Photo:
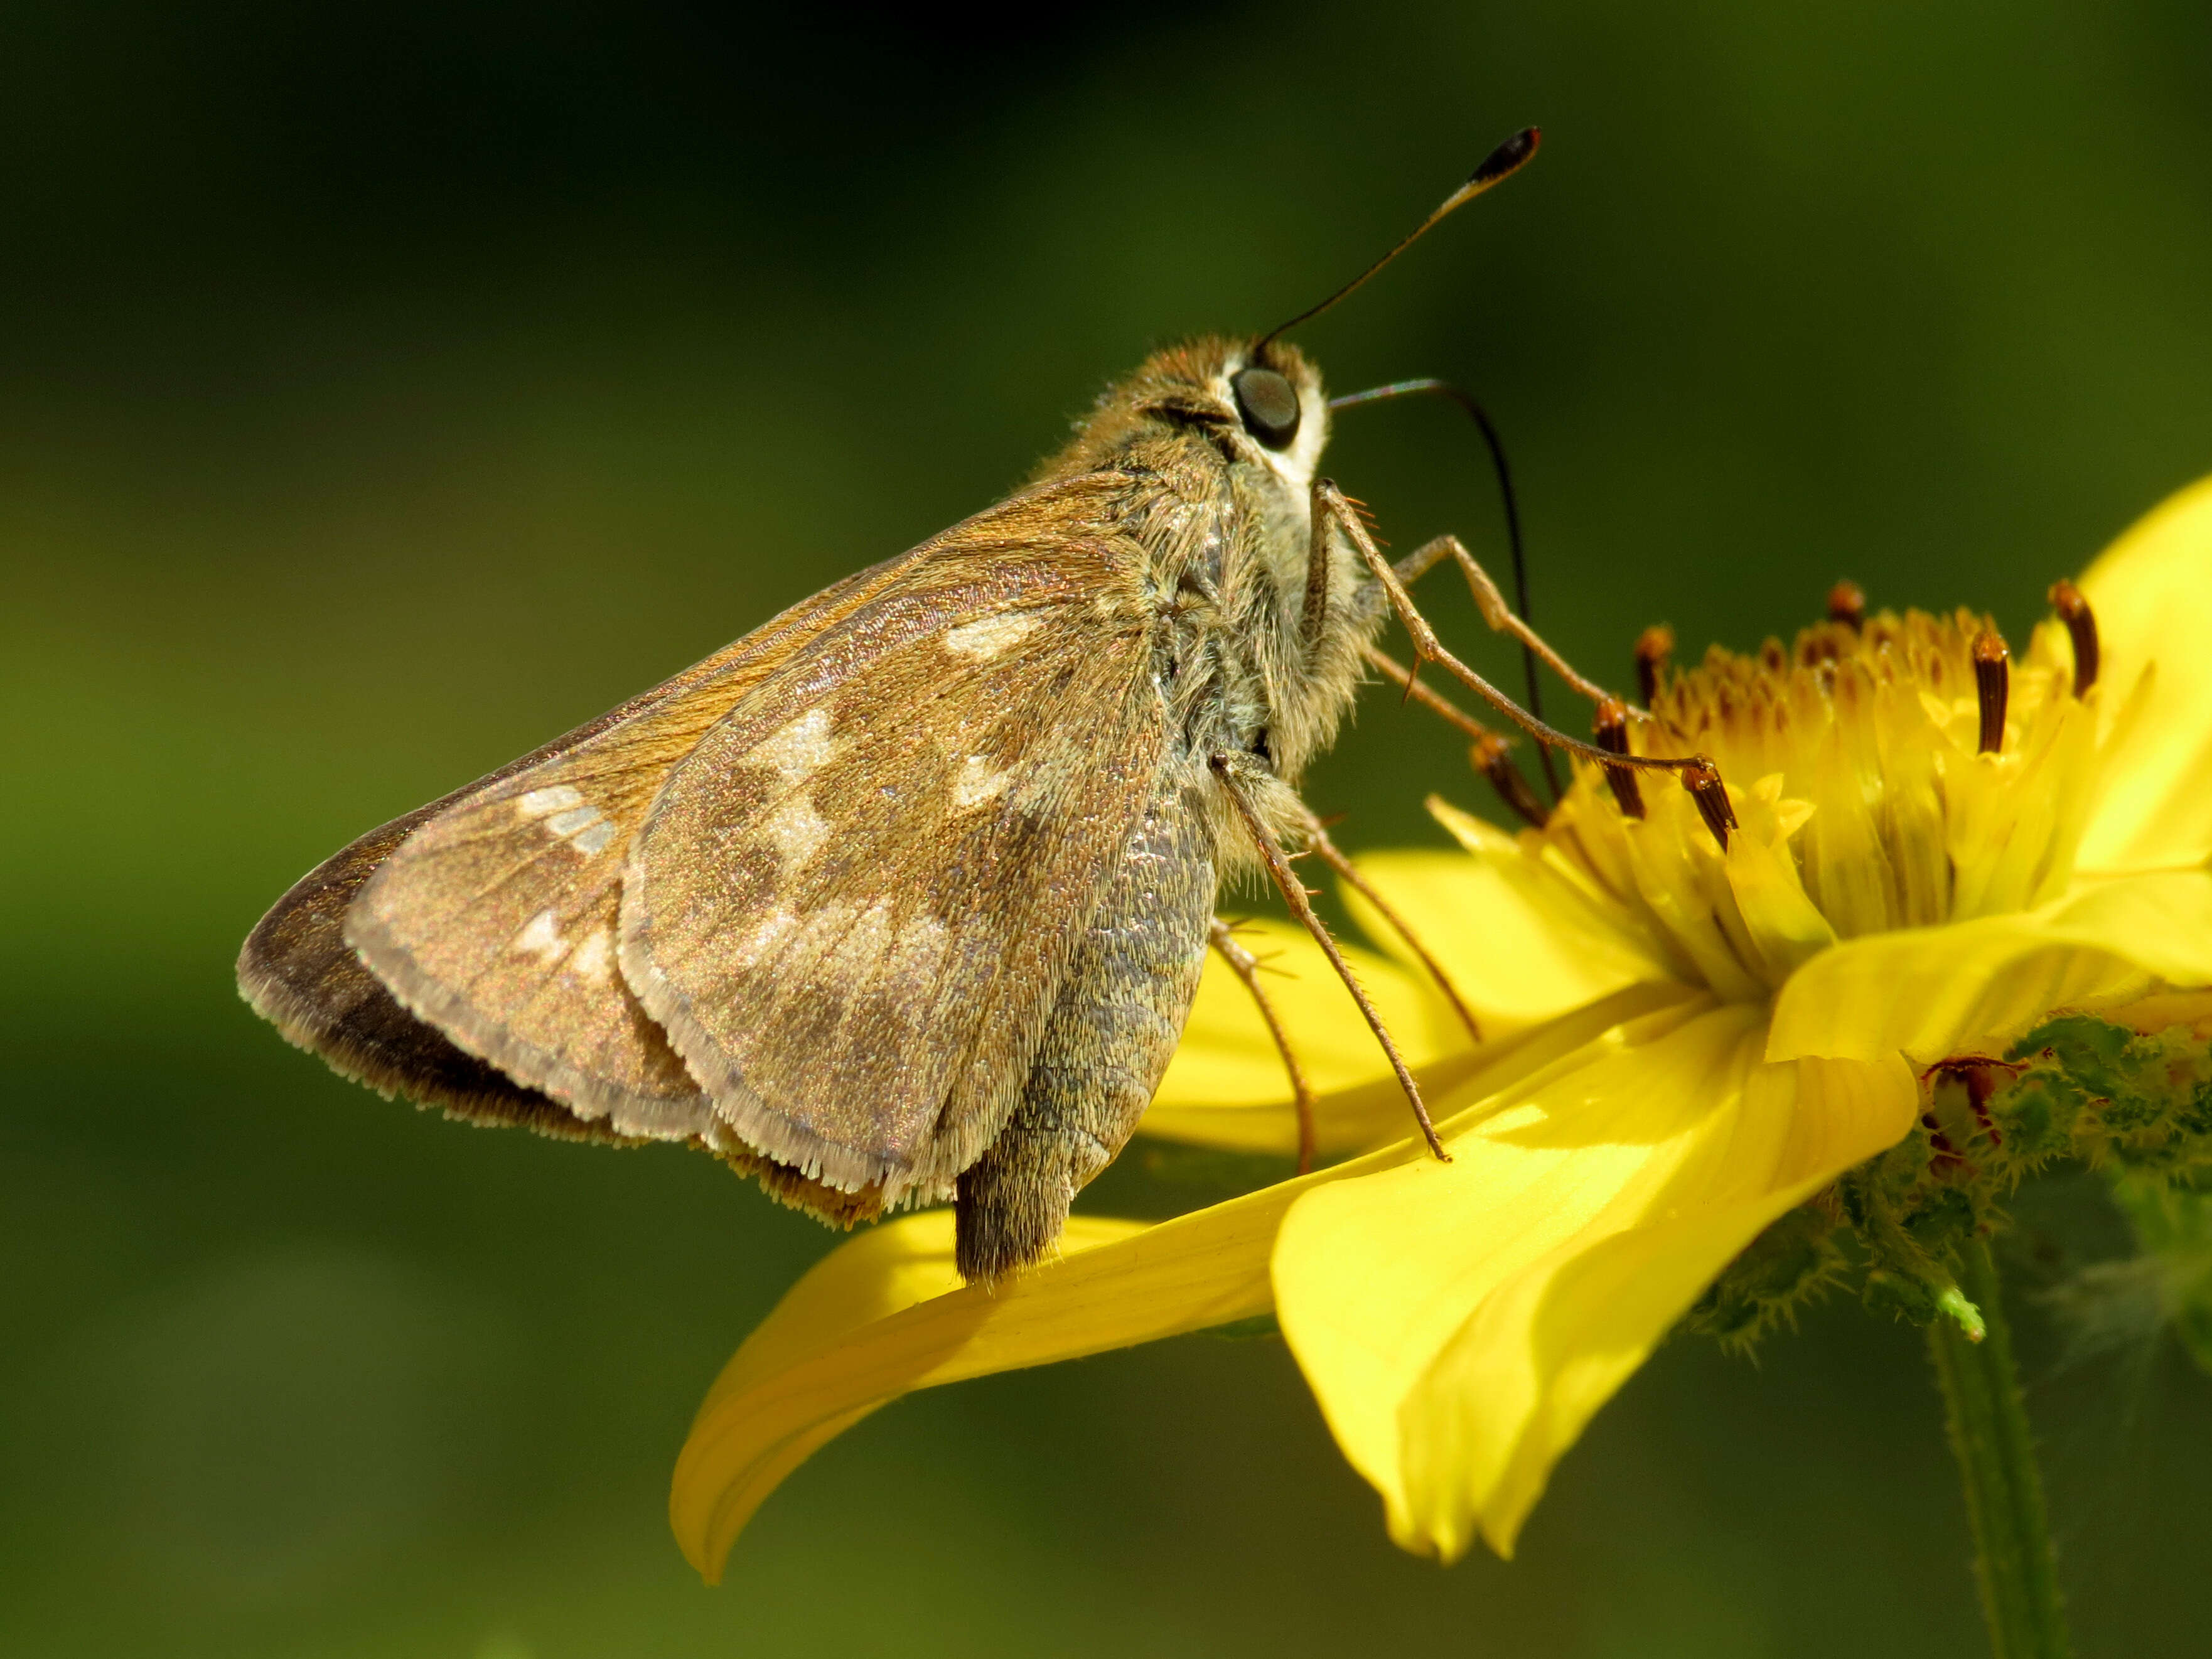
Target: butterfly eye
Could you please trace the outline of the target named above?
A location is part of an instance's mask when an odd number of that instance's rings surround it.
[[[1285,376],[1269,368],[1247,368],[1232,378],[1231,386],[1241,418],[1247,429],[1269,448],[1282,449],[1291,442],[1299,428],[1301,408],[1297,392]]]

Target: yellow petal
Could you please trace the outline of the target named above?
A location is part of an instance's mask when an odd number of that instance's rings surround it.
[[[1466,853],[1410,850],[1363,854],[1357,860],[1360,872],[1414,929],[1481,1023],[1486,1038],[1499,1037],[1589,1004],[1626,986],[1662,975],[1650,955],[1619,923],[1617,908],[1601,905],[1503,831],[1433,800],[1431,810],[1461,842]],[[1411,969],[1415,963],[1395,934],[1358,894],[1346,890],[1345,902],[1368,936]]]
[[[1777,1000],[1766,1057],[1777,1060],[1813,1055],[1870,1060],[1900,1050],[1920,1062],[1999,1048],[2057,1008],[2101,1008],[2142,994],[2157,980],[2179,987],[2212,984],[2212,874],[2184,872],[2118,878],[2086,883],[2070,896],[2034,911],[1991,916],[1946,927],[1905,930],[1846,941],[1810,960],[1784,985]]]
[[[1079,1216],[1071,1218],[1061,1255],[992,1291],[960,1286],[952,1263],[952,1215],[939,1210],[881,1224],[838,1249],[800,1280],[726,1366],[702,1407],[678,1461],[671,1493],[671,1524],[687,1558],[711,1582],[742,1527],[779,1483],[815,1449],[890,1400],[914,1389],[1094,1352],[1249,1317],[1272,1306],[1268,1261],[1283,1213],[1303,1192],[1427,1154],[1404,1141],[1368,1157],[1155,1225]],[[1485,1092],[1556,1062],[1650,997],[1642,989],[1502,1045],[1469,1088]]]
[[[1251,994],[1216,951],[1209,953],[1179,1047],[1139,1127],[1145,1133],[1179,1141],[1248,1152],[1296,1152],[1298,1136],[1285,1064]],[[1303,929],[1290,922],[1262,918],[1239,927],[1239,940],[1262,962],[1261,985],[1281,1019],[1316,1095],[1316,1142],[1325,1154],[1371,1146],[1411,1128],[1409,1109],[1379,1044],[1322,952]],[[1345,945],[1345,956],[1425,1089],[1443,1090],[1474,1068],[1473,1046],[1462,1024],[1425,976],[1368,951]]]
[[[2082,869],[2119,870],[2202,866],[2212,852],[2212,673],[2206,669],[2208,642],[2212,642],[2212,478],[2177,494],[2133,527],[2094,565],[2080,583],[2097,617],[2102,647],[2100,692],[2108,739],[2147,668],[2154,670],[2138,715],[2116,744],[2078,859]]]
[[[1267,1307],[1264,1261],[1276,1214],[1222,1216],[1220,1206],[1206,1229],[1073,1217],[1063,1241],[1064,1256],[1000,1288],[963,1287],[953,1267],[953,1216],[948,1210],[924,1212],[878,1226],[832,1254],[799,1281],[728,1364],[702,1405],[679,1457],[671,1494],[671,1524],[688,1560],[712,1583],[738,1531],[781,1480],[813,1450],[888,1401],[916,1389],[1102,1350],[1248,1316]]]
[[[1394,1536],[1407,1547],[1451,1559],[1480,1534],[1506,1553],[1555,1460],[1699,1291],[1768,1220],[1906,1132],[1917,1105],[1915,1081],[1901,1062],[1763,1064],[1763,1018],[1756,1006],[1691,1003],[1626,1024],[1461,1119],[1449,1166],[1413,1163],[1304,1194],[1286,1218],[1274,1257],[1279,1317],[1347,1456],[1382,1494]]]
[[[1794,968],[1836,942],[1836,931],[1805,893],[1797,869],[1786,848],[1787,835],[1770,793],[1764,800],[1756,788],[1739,811],[1739,832],[1730,836],[1723,863],[1750,949],[1771,982],[1779,983]],[[1762,786],[1779,779],[1761,780]]]

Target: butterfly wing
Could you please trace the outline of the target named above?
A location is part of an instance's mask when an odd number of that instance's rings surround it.
[[[792,642],[889,569],[881,565],[806,601],[693,668],[477,781],[372,831],[317,866],[280,899],[245,941],[236,969],[242,994],[291,1042],[318,1054],[343,1076],[476,1122],[523,1125],[550,1134],[627,1144],[640,1138],[705,1138],[714,1125],[713,1115],[654,1029],[636,1030],[621,1002],[598,998],[598,1012],[577,1014],[574,1024],[603,1057],[616,1049],[615,1073],[644,1085],[621,1112],[603,1096],[585,1106],[545,1091],[552,1067],[503,1069],[483,1041],[457,1042],[446,1028],[407,1006],[363,961],[344,936],[349,913],[363,890],[404,843],[518,778],[558,767],[606,738],[694,696],[708,701],[696,724],[702,730],[787,653]]]
[[[370,988],[344,1016],[291,1027],[347,1071],[375,1012],[407,1038],[370,1079],[491,1120],[568,1123],[611,1139],[690,1139],[748,1164],[779,1196],[836,1216],[892,1197],[927,1143],[940,1186],[988,1139],[1019,1079],[1072,938],[1133,816],[1158,751],[1159,700],[1143,690],[1148,617],[1134,550],[1069,535],[1094,519],[1096,482],[1055,485],[993,510],[777,621],[653,694],[422,813],[375,835],[319,872],[277,908],[256,939],[312,922],[306,931],[332,977]],[[803,969],[802,954],[699,951],[695,924],[726,942],[780,912],[745,904],[763,836],[787,854],[805,837],[795,807],[750,787],[793,763],[793,720],[858,718],[872,729],[803,803],[836,799],[842,824],[835,878],[794,884],[790,915],[856,901],[929,877],[937,860],[953,864],[924,894],[933,916],[956,913],[954,949],[973,959],[945,981],[977,994],[1002,995],[988,965],[1018,965],[1018,985],[991,1019],[957,1017],[894,1031],[863,1020],[884,1042],[817,1053],[814,1072],[794,1080],[788,1062],[823,1000],[773,991],[744,1011],[732,1048],[702,972]],[[793,1105],[801,1133],[778,1132],[779,1106],[824,1079],[847,1097],[876,1086],[870,1068],[913,1065],[889,1127],[848,1128],[836,1191],[809,1178],[824,1166],[804,1140],[817,1115]],[[642,891],[657,860],[663,896],[683,878],[722,889],[686,896],[687,916],[661,919],[642,903],[636,947],[618,964],[610,949],[619,890]],[[870,987],[877,996],[910,994],[915,957],[879,956]],[[964,1078],[996,1079],[981,1114],[963,1107],[947,1115],[953,1060]],[[663,1034],[657,994],[702,1034],[680,1060]],[[919,1127],[915,1101],[939,1084],[938,1114],[961,1126],[948,1142]],[[765,1069],[764,1095],[732,1075],[738,1051]],[[840,938],[836,959],[861,978],[862,937]],[[693,1079],[702,1058],[719,1054],[712,1107]],[[659,790],[672,827],[636,833]],[[848,799],[856,789],[895,805],[887,820]],[[1008,957],[981,940],[990,925],[1023,947]],[[448,1088],[430,1060],[466,1073],[470,1092]],[[756,1146],[797,1167],[764,1172]]]
[[[542,1092],[521,1085],[407,1012],[343,941],[343,920],[346,908],[378,866],[406,836],[447,803],[438,802],[372,831],[319,865],[290,890],[248,936],[236,968],[241,993],[251,1006],[294,1044],[319,1054],[336,1072],[389,1097],[397,1094],[475,1122],[528,1126],[556,1137],[622,1140],[607,1127],[583,1122]]]
[[[769,1157],[836,1189],[881,1188],[886,1200],[942,1194],[1006,1122],[1078,943],[1152,791],[1167,742],[1166,703],[1152,684],[1154,617],[1138,547],[1097,534],[1083,492],[1111,487],[1084,479],[986,516],[795,653],[675,766],[630,846],[621,904],[620,965],[629,983],[740,1138]]]

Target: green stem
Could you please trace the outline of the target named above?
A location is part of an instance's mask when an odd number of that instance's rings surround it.
[[[1961,1288],[1979,1310],[1986,1334],[1976,1342],[1959,1320],[1940,1316],[1929,1328],[1929,1352],[1946,1405],[1949,1437],[1960,1471],[1976,1550],[1976,1572],[1995,1659],[2065,1659],[2071,1650],[2057,1584],[2041,1482],[2000,1296],[1998,1275],[1986,1244],[1976,1242],[1966,1252]]]

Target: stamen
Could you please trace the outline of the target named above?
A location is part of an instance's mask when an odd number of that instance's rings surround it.
[[[1942,1179],[1969,1177],[1974,1173],[1973,1167],[1963,1156],[1942,1127],[1936,1116],[1932,1112],[1922,1114],[1921,1125],[1927,1131],[1931,1151],[1929,1164],[1930,1173]]]
[[[1826,604],[1827,615],[1830,621],[1846,625],[1856,630],[1863,627],[1865,617],[1867,602],[1863,589],[1856,582],[1844,579],[1835,583],[1828,594]]]
[[[1628,752],[1627,714],[1626,704],[1617,696],[1607,696],[1599,703],[1594,722],[1595,740],[1601,748],[1611,753],[1625,754]],[[1646,814],[1636,779],[1628,769],[1607,765],[1604,774],[1623,815],[1641,820]]]
[[[1511,758],[1510,743],[1495,734],[1486,733],[1469,747],[1469,761],[1474,769],[1486,778],[1503,803],[1532,828],[1541,830],[1548,822],[1549,811]]]
[[[1685,787],[1688,788],[1706,824],[1724,853],[1729,843],[1729,832],[1737,827],[1737,821],[1719,771],[1710,760],[1701,757],[1694,765],[1685,769],[1681,775]]]
[[[1647,628],[1639,636],[1635,646],[1635,669],[1640,700],[1648,710],[1657,697],[1662,675],[1668,665],[1676,639],[1673,629],[1668,625],[1660,624]]]
[[[1993,1147],[2002,1147],[2003,1141],[2002,1132],[1995,1121],[1988,1103],[1996,1084],[1990,1067],[1977,1066],[1966,1068],[1965,1077],[1970,1106],[1978,1126]]]
[[[2075,660],[2073,694],[2077,699],[2085,696],[2096,683],[2100,665],[2100,641],[2094,616],[2087,599],[2070,580],[2062,580],[2051,588],[2048,598],[2071,635]]]
[[[1979,751],[1994,754],[2002,749],[2008,696],[2008,651],[2002,636],[1986,627],[1973,641],[1972,656],[1979,705]]]

